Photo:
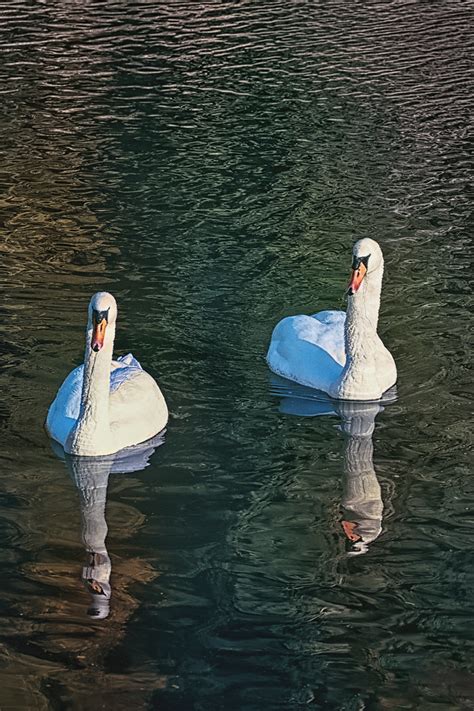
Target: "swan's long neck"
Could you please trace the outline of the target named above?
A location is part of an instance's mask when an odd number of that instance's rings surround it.
[[[346,363],[340,376],[333,386],[329,394],[334,397],[342,399],[363,400],[378,399],[381,395],[377,360],[383,346],[377,334],[377,329],[383,272],[382,264],[378,269],[368,273],[359,289],[354,295],[349,297],[345,326],[345,341]]]
[[[91,348],[92,329],[88,327],[86,338],[86,343],[84,365],[84,373],[79,417],[72,434],[72,440],[68,451],[73,454],[91,456],[110,453],[112,436],[110,426],[109,399],[111,365],[115,332],[115,327],[111,324],[107,328],[103,346],[99,352],[95,353]]]
[[[364,357],[366,349],[371,347],[371,343],[376,336],[379,312],[383,272],[383,265],[374,272],[368,274],[362,286],[353,296],[349,297],[345,327],[345,347],[347,359],[356,359]]]

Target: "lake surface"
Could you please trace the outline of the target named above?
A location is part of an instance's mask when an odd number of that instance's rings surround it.
[[[473,167],[468,131],[473,105],[473,5],[465,2],[136,2],[41,2],[14,0],[1,7],[0,420],[2,431],[0,503],[0,708],[5,709],[129,709],[258,711],[280,709],[453,711],[474,708],[474,482],[471,471],[469,397]],[[166,437],[143,470],[125,473],[68,466],[54,454],[42,427],[47,408],[66,373],[82,360],[87,302],[100,289],[112,290],[120,306],[116,353],[132,352],[159,381],[172,411]],[[378,239],[385,253],[386,270],[379,330],[399,368],[398,399],[385,406],[319,416],[312,395],[273,381],[264,359],[272,327],[284,315],[343,307],[353,242],[364,235]],[[106,535],[108,548],[89,560],[84,550]],[[111,599],[94,598],[91,579],[111,588]]]

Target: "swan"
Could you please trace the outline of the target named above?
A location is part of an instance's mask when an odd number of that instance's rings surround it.
[[[347,312],[328,310],[311,315],[299,315],[285,318],[278,323],[273,331],[267,357],[268,365],[273,372],[301,384],[323,391],[334,399],[357,400],[377,400],[396,382],[397,372],[394,360],[377,333],[377,329],[384,264],[382,251],[377,242],[369,238],[363,238],[356,242],[353,249],[352,275],[347,293],[348,303]]]
[[[164,428],[168,420],[168,409],[164,398],[156,382],[131,354],[112,360],[117,312],[116,300],[109,292],[98,292],[92,296],[89,305],[84,364],[74,369],[65,379],[48,411],[46,422],[46,429],[51,438],[60,443],[68,454],[83,456],[99,456],[113,454],[125,448],[148,440]]]

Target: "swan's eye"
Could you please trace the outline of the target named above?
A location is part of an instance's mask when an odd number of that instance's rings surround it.
[[[108,316],[109,310],[103,311],[94,310],[92,316],[92,330],[91,347],[94,352],[98,352],[103,347],[104,341],[108,320]]]
[[[364,265],[366,270],[368,269],[368,263],[370,255],[359,257],[354,256],[353,259],[352,267],[353,271],[359,271],[360,269],[361,264]]]
[[[109,309],[103,310],[101,311],[93,309],[93,320],[94,324],[99,325],[104,319],[106,323],[108,323],[108,321]]]

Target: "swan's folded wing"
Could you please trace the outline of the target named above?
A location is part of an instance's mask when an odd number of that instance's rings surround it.
[[[314,330],[310,338],[316,339],[315,342],[332,356],[340,365],[344,366],[346,359],[345,349],[344,330],[346,316],[346,312],[335,310],[326,310],[314,314],[311,318],[317,322],[317,330]]]
[[[138,360],[134,357],[132,353],[128,353],[128,354],[118,357],[116,361],[113,362],[114,365],[120,364],[120,366],[132,366],[137,368],[142,369],[142,367]]]
[[[74,369],[66,378],[60,387],[53,402],[49,408],[46,423],[46,427],[51,437],[63,445],[79,415],[84,370],[84,366],[82,365]]]
[[[120,356],[117,360],[112,361],[110,381],[110,389],[111,393],[115,392],[123,383],[132,378],[138,373],[143,371],[143,370],[139,362],[135,359],[131,353],[124,356]]]
[[[267,357],[268,364],[275,373],[305,385],[327,392],[330,386],[339,376],[345,361],[344,336],[344,326],[345,314],[341,312],[326,311],[312,316],[300,315],[283,319],[274,329]]]
[[[155,380],[142,369],[131,368],[127,378],[121,382],[119,387],[111,389],[110,402],[110,419],[111,427],[117,438],[125,447],[145,441],[163,429],[166,425],[168,418],[168,412],[165,400]]]

